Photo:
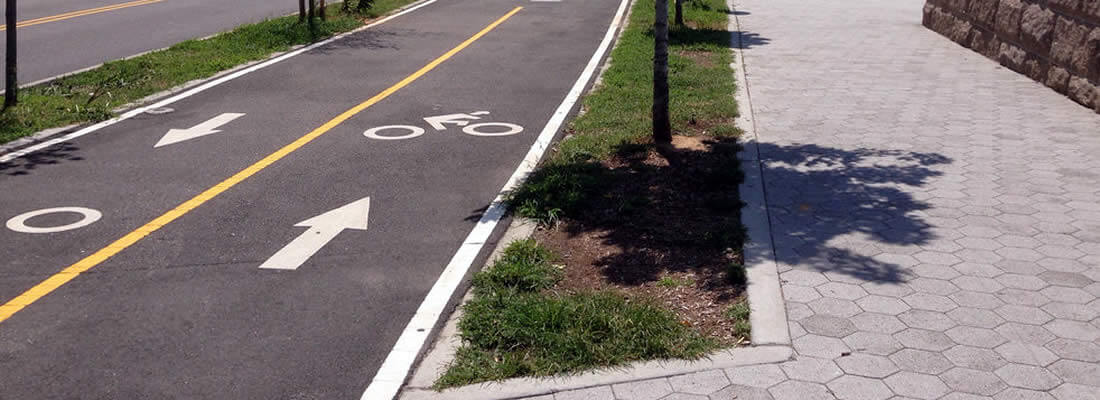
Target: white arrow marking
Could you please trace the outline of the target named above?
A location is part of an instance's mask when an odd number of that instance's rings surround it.
[[[154,146],[154,148],[160,147],[219,132],[216,128],[221,126],[245,115],[244,113],[225,113],[187,129],[170,129]]]
[[[367,197],[301,222],[294,226],[310,228],[281,249],[262,264],[259,268],[267,269],[296,270],[318,251],[345,229],[366,230],[368,226],[368,221],[370,198]]]

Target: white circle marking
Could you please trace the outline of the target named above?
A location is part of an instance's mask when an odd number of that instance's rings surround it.
[[[504,136],[513,135],[522,132],[524,128],[516,124],[500,122],[487,122],[483,123],[472,124],[467,126],[462,129],[463,132],[470,135],[490,137],[497,136]],[[478,129],[484,127],[503,127],[509,130],[498,132],[483,132]]]
[[[102,213],[93,209],[81,207],[57,207],[32,211],[13,217],[6,222],[6,227],[14,231],[24,233],[52,233],[65,231],[80,228],[91,224],[97,221],[102,217]],[[40,227],[28,226],[25,221],[38,216],[64,212],[82,214],[81,220],[69,224],[50,227]]]
[[[387,126],[382,126],[369,129],[364,132],[363,135],[369,138],[384,140],[396,140],[407,139],[417,137],[425,133],[424,129],[419,127],[408,125],[391,125]],[[377,133],[388,129],[403,129],[411,132],[409,134],[397,136],[384,136]]]

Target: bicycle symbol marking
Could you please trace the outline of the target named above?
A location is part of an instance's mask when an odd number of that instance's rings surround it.
[[[447,130],[449,124],[462,127],[461,132],[472,136],[489,137],[494,137],[514,135],[522,132],[524,128],[518,124],[503,122],[485,122],[471,123],[471,121],[482,119],[482,115],[488,115],[489,111],[478,111],[467,114],[461,113],[424,117],[424,121],[436,131],[442,131]],[[409,139],[421,136],[427,131],[423,128],[412,125],[387,125],[368,129],[362,133],[368,138],[380,140],[398,140]],[[401,131],[401,134],[394,132],[383,134],[384,131]]]

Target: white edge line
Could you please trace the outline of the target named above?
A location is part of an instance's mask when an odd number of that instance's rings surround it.
[[[506,208],[503,199],[504,195],[518,186],[535,168],[596,70],[614,38],[629,0],[622,0],[618,9],[603,39],[576,82],[548,121],[522,161],[461,245],[426,296],[364,392],[360,400],[382,400],[395,398],[406,378],[416,358],[451,298],[496,226],[505,214]]]
[[[347,36],[381,24],[395,18],[431,4],[438,0],[428,0],[422,3],[376,21],[364,26],[298,49],[203,84],[179,94],[149,105],[139,107],[126,112],[118,116],[81,129],[75,132],[15,151],[0,156],[0,163],[5,163],[55,145],[78,138],[139,115],[150,109],[159,108],[187,98],[219,85],[301,54],[321,46],[326,45]]]

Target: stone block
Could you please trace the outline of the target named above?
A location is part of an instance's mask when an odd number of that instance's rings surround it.
[[[1001,43],[999,51],[998,61],[1006,67],[1015,71],[1022,73],[1024,64],[1027,58],[1027,53],[1022,49],[1009,43]]]
[[[1031,4],[1025,8],[1021,17],[1019,32],[1022,43],[1033,51],[1042,54],[1047,54],[1050,50],[1056,20],[1054,12],[1048,9],[1042,7],[1037,4]]]
[[[1055,26],[1050,54],[1053,62],[1065,67],[1076,75],[1085,76],[1088,72],[1088,62],[1089,52],[1086,46],[1086,40],[1089,36],[1090,31],[1088,27],[1068,18],[1058,17]]]
[[[1087,53],[1086,59],[1087,69],[1088,70],[1087,74],[1088,78],[1094,82],[1100,82],[1100,27],[1093,29],[1086,40],[1085,48]]]
[[[1067,90],[1067,95],[1075,101],[1089,107],[1094,107],[1097,101],[1098,93],[1099,88],[1091,83],[1086,79],[1082,77],[1078,77],[1074,76],[1069,79]]]
[[[943,0],[943,4],[948,10],[955,11],[960,15],[964,15],[968,7],[968,0]]]
[[[1016,40],[1019,38],[1019,32],[1021,19],[1026,5],[1020,0],[1000,0],[998,6],[995,18],[995,22],[996,32],[1003,37],[1001,39]]]
[[[1091,18],[1095,21],[1100,22],[1100,0],[1081,0],[1081,13],[1087,18]]]
[[[993,28],[999,0],[971,0],[968,7],[968,13],[975,22],[990,28]]]
[[[1047,0],[1047,5],[1051,8],[1064,13],[1073,13],[1080,9],[1081,0]]]
[[[1048,72],[1046,80],[1044,82],[1047,86],[1061,93],[1066,93],[1068,82],[1070,75],[1066,69],[1056,66],[1052,66]]]
[[[970,42],[969,47],[975,51],[989,58],[996,60],[999,54],[1001,42],[994,33],[975,26],[970,35]]]

